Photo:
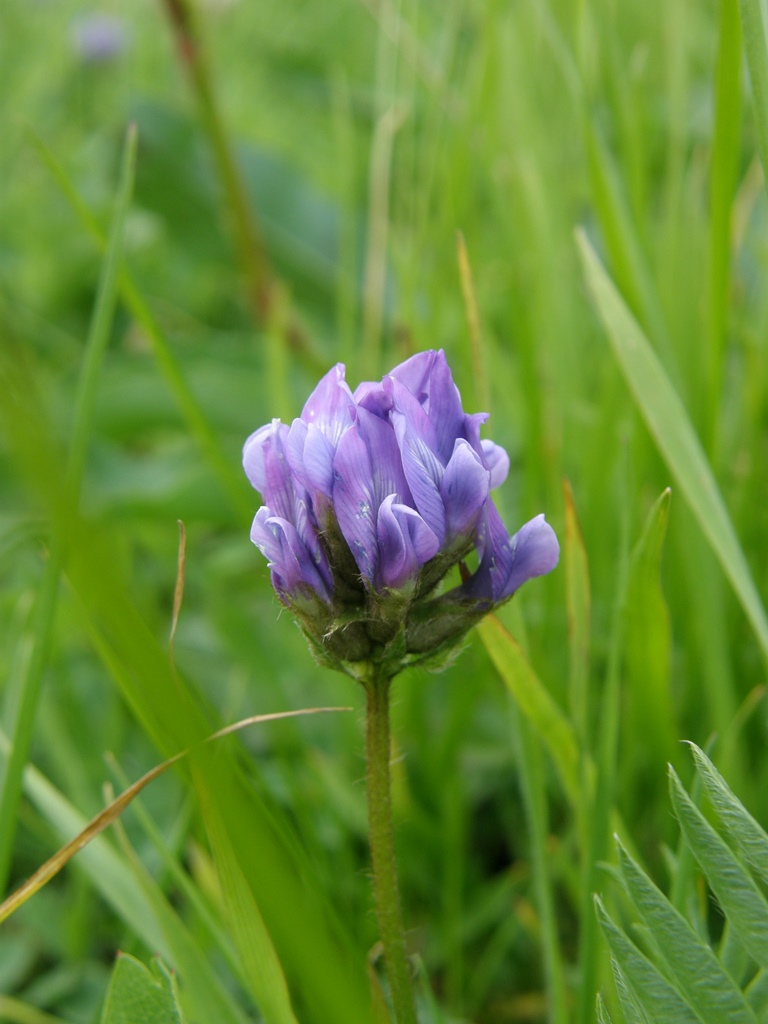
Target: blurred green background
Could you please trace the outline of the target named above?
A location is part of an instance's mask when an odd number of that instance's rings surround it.
[[[584,285],[573,230],[585,229],[676,387],[708,457],[759,591],[768,588],[767,210],[734,2],[615,3],[611,0],[251,0],[85,2],[5,0],[0,11],[0,422],[0,687],[3,733],[29,745],[29,760],[85,818],[101,809],[105,779],[119,789],[195,735],[193,719],[173,710],[191,700],[208,729],[247,715],[321,705],[352,705],[355,711],[254,727],[230,746],[227,763],[297,860],[279,883],[260,862],[259,834],[239,789],[221,811],[252,853],[250,886],[263,906],[303,1021],[331,1022],[302,958],[301,937],[326,934],[298,916],[298,877],[345,934],[338,955],[315,944],[316,969],[334,979],[355,961],[363,990],[366,953],[376,941],[367,869],[361,691],[314,664],[288,614],[281,610],[247,530],[259,502],[239,470],[243,439],[274,416],[291,420],[322,373],[341,359],[353,387],[421,348],[444,347],[467,409],[492,412],[487,434],[510,451],[511,476],[496,498],[511,530],[543,510],[565,543],[564,479],[569,480],[584,546],[572,532],[569,552],[587,557],[589,582],[565,568],[531,584],[502,614],[587,753],[596,755],[608,708],[619,734],[613,801],[641,853],[664,883],[661,847],[677,840],[666,796],[665,762],[690,775],[680,740],[718,737],[714,757],[757,818],[767,820],[765,665],[737,600],[635,407]],[[397,840],[410,945],[422,964],[425,1020],[502,1022],[584,1018],[578,965],[584,930],[589,800],[574,808],[522,719],[476,637],[450,671],[404,675],[395,690]],[[228,945],[219,887],[196,794],[184,772],[156,782],[140,799],[154,826],[132,810],[111,845],[119,883],[104,883],[104,860],[77,861],[0,928],[0,1019],[97,1021],[116,948],[175,961],[183,992],[196,954],[211,962],[210,996],[187,990],[189,1020],[209,1021],[218,997],[256,1021],[253,994]],[[48,644],[40,609],[53,536],[73,511],[59,479],[79,413],[78,384],[104,256],[86,222],[106,233],[114,213],[123,140],[130,121],[138,127],[135,187],[126,217],[121,292],[98,377],[78,503],[85,526],[66,542]],[[545,852],[568,1009],[558,1017],[547,994],[523,777],[541,767],[548,804]],[[68,827],[56,802],[28,772],[18,811],[1,840],[11,889],[54,852]],[[625,583],[631,553],[657,497],[673,484],[665,546],[634,590]],[[180,520],[187,526],[185,599],[174,645],[178,679],[166,667]],[[483,348],[473,350],[457,260],[457,232],[462,232],[473,275]],[[141,891],[162,924],[142,927],[113,896]],[[606,952],[590,952],[595,984],[609,985]],[[604,699],[610,677],[620,687],[616,709]],[[37,696],[32,651],[44,650]],[[15,806],[6,768],[6,809]],[[31,718],[18,726],[26,694]]]

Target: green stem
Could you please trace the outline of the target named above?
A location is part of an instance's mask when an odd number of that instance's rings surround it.
[[[389,696],[392,679],[381,675],[374,669],[364,683],[367,696],[367,745],[368,761],[367,772],[369,827],[369,839],[372,859],[374,892],[380,935],[384,951],[393,1007],[397,1024],[416,1024],[417,1018],[407,959],[394,846],[390,772],[390,741]]]

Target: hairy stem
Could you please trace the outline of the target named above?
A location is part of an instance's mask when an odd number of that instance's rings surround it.
[[[392,679],[378,674],[375,669],[364,682],[367,695],[367,745],[368,761],[367,772],[370,850],[372,859],[374,892],[380,935],[383,947],[393,1006],[397,1024],[417,1024],[416,1012],[407,959],[394,846],[391,797],[389,695]]]

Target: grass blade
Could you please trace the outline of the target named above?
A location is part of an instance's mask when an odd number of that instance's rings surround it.
[[[519,762],[521,785],[529,826],[530,861],[540,920],[541,942],[547,991],[548,1017],[550,1024],[567,1024],[568,1016],[563,958],[557,932],[557,919],[550,868],[550,856],[547,849],[548,819],[546,796],[539,741],[533,733],[531,723],[520,714],[517,707],[513,706],[520,757]]]
[[[565,514],[565,532],[564,557],[569,645],[569,691],[571,714],[579,740],[582,745],[587,743],[589,650],[590,636],[590,586],[587,556],[570,485],[566,480],[563,485]]]
[[[578,807],[579,793],[579,757],[578,746],[571,724],[536,675],[517,642],[494,615],[488,615],[476,628],[498,672],[523,713],[547,747],[553,759],[564,790],[574,805]]]
[[[169,342],[152,312],[139,291],[129,271],[124,268],[119,277],[119,289],[123,301],[151,343],[157,363],[190,433],[195,439],[203,456],[230,500],[233,509],[247,519],[252,515],[252,506],[248,499],[240,471],[235,471],[225,456],[179,366]],[[47,168],[71,207],[81,226],[101,252],[105,252],[108,244],[95,218],[79,194],[62,166],[45,144],[33,131],[29,130],[28,135],[42,162]]]
[[[585,277],[594,302],[608,334],[616,357],[639,409],[670,471],[676,480],[719,560],[751,624],[764,656],[768,661],[768,620],[745,558],[710,467],[684,407],[651,346],[613,284],[583,232],[579,230],[577,238]]]
[[[122,250],[124,225],[132,192],[137,141],[135,128],[131,125],[126,136],[114,214],[83,359],[77,394],[65,485],[65,512],[68,517],[76,511],[95,399],[98,377],[109,337],[116,300],[116,285]],[[11,751],[5,765],[0,796],[0,892],[4,892],[7,882],[24,766],[28,757],[35,714],[49,650],[64,554],[65,536],[69,523],[65,520],[52,538],[51,549],[34,614],[35,643],[20,692],[14,720],[8,726],[12,743]]]
[[[669,512],[671,491],[666,489],[648,514],[642,533],[631,554],[624,612],[626,660],[635,734],[641,737],[639,744],[633,744],[633,750],[648,765],[662,764],[674,757],[676,751],[673,707],[670,692],[671,630],[668,612],[661,585],[661,559]]]
[[[758,150],[765,174],[768,179],[768,30],[765,7],[763,0],[740,0],[740,7],[744,44],[753,96],[753,111],[757,130]]]
[[[204,802],[203,810],[224,899],[226,916],[230,924],[233,939],[249,988],[266,1024],[298,1024],[293,1011],[284,973],[255,898],[240,867],[234,850],[230,842],[224,822],[207,788],[202,786],[198,789]]]
[[[718,50],[715,77],[715,112],[712,145],[710,187],[709,314],[707,318],[709,343],[706,347],[708,390],[705,414],[709,421],[707,437],[709,451],[713,450],[717,434],[721,390],[730,276],[731,246],[731,216],[739,169],[742,122],[741,52],[742,44],[737,0],[719,0]]]

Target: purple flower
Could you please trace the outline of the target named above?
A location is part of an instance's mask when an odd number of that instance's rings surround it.
[[[352,392],[346,382],[344,365],[338,364],[324,376],[290,427],[277,420],[253,433],[244,446],[245,473],[266,502],[254,519],[251,538],[268,560],[276,593],[297,614],[317,653],[344,670],[357,659],[387,661],[392,671],[432,653],[454,649],[466,630],[493,606],[510,598],[525,581],[554,569],[560,552],[554,532],[540,514],[510,538],[489,493],[505,480],[510,463],[505,450],[479,435],[487,414],[465,414],[443,350],[418,353],[395,368],[379,382],[365,382]],[[435,589],[448,572],[476,549],[478,568],[467,580],[437,597]]]

